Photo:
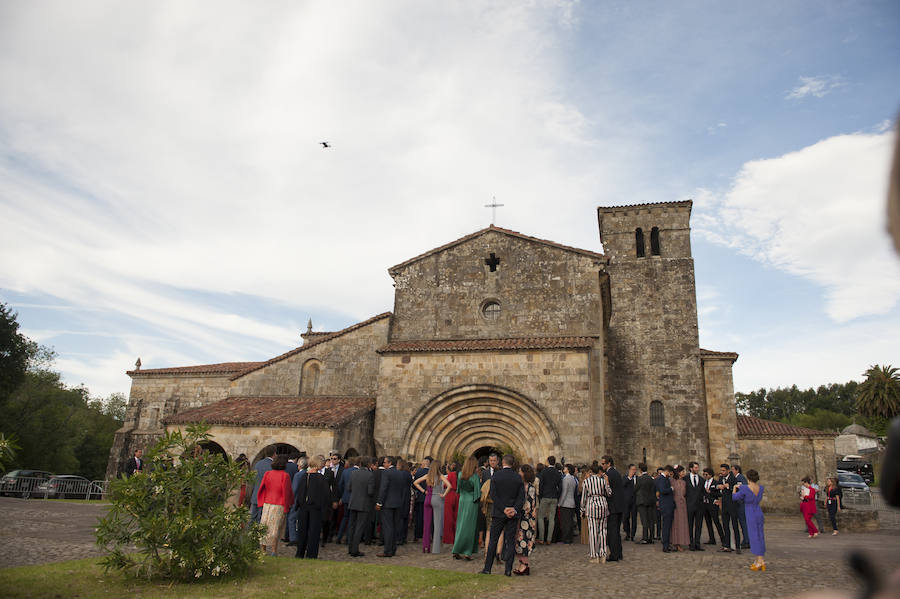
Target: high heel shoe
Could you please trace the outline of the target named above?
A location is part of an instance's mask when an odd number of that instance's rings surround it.
[[[517,569],[513,571],[514,574],[518,576],[527,575],[525,576],[530,575],[530,566],[526,565],[524,569],[523,570],[519,570]]]

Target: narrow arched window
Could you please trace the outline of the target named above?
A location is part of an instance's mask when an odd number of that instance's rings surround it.
[[[645,257],[645,245],[643,232],[641,228],[637,228],[635,232],[636,248],[636,253],[637,257]]]
[[[305,396],[310,395],[315,395],[317,390],[320,375],[322,367],[318,360],[310,359],[303,365],[301,377],[301,389],[300,394]]]
[[[651,255],[658,256],[660,255],[660,232],[658,227],[653,227],[651,231],[651,238],[650,242],[651,246]]]
[[[664,409],[661,401],[655,400],[650,403],[650,425],[661,427],[665,426]]]

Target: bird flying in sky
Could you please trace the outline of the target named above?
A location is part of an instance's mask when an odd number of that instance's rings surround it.
[[[327,148],[331,147],[328,141],[323,141],[319,143],[321,144],[323,148]]]

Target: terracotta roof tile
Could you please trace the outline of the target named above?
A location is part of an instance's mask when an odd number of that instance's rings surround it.
[[[288,358],[318,345],[359,329],[380,320],[391,316],[392,312],[385,312],[364,321],[357,323],[339,331],[319,336],[310,340],[301,346],[265,362],[258,363],[239,372],[230,378],[235,380],[255,371]]]
[[[230,374],[248,369],[263,363],[264,362],[227,362],[223,363],[180,367],[148,369],[132,370],[126,372],[129,376],[140,375],[177,375],[182,374],[186,375],[201,374]]]
[[[737,426],[738,436],[744,438],[766,438],[799,437],[803,438],[814,437],[836,437],[837,433],[794,426],[774,421],[766,420],[739,414],[737,418]]]
[[[389,268],[388,272],[392,274],[396,271],[431,255],[438,253],[475,238],[491,231],[498,232],[521,239],[534,242],[564,250],[573,252],[588,256],[596,259],[606,261],[609,256],[588,250],[577,248],[538,238],[525,235],[516,231],[506,229],[490,225],[490,226],[428,251],[394,266]]]
[[[379,353],[445,352],[464,351],[511,350],[542,349],[587,349],[592,347],[597,339],[593,337],[545,337],[541,338],[474,339],[460,340],[434,340],[402,341],[390,343],[376,350]]]
[[[683,200],[681,201],[653,202],[648,203],[607,206],[602,206],[598,207],[598,211],[613,211],[627,208],[629,209],[634,208],[653,207],[670,205],[673,206],[685,206],[692,207],[692,200]]]
[[[203,422],[209,424],[247,426],[299,426],[335,428],[375,408],[375,400],[371,398],[320,396],[316,397],[230,397],[209,405],[187,410],[164,419],[164,424],[185,424]]]

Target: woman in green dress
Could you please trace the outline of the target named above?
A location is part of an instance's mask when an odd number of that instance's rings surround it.
[[[476,530],[481,485],[477,469],[477,460],[472,454],[466,461],[459,475],[457,484],[458,488],[459,500],[455,537],[452,551],[454,559],[460,559],[460,555],[467,560],[471,560],[472,554],[477,553],[478,545]]]

